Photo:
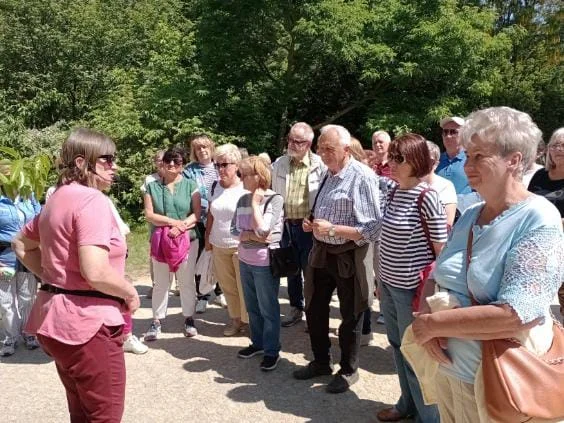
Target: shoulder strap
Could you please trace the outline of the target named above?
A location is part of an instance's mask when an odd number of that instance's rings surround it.
[[[320,185],[315,197],[313,205],[310,211],[310,217],[309,215],[310,220],[313,220],[314,215],[314,211],[318,200],[319,195],[326,182],[328,178],[328,173],[327,173],[324,178],[321,184]],[[329,172],[328,169],[327,172]]]
[[[422,227],[426,237],[428,245],[432,253],[434,259],[436,259],[436,254],[434,248],[433,242],[431,241],[429,229],[426,221],[422,211],[422,206],[424,198],[427,192],[434,191],[432,188],[424,188],[420,193],[417,199],[417,206]]]
[[[215,192],[216,187],[217,187],[218,182],[217,180],[213,182],[211,186],[211,196],[213,196]]]
[[[263,207],[263,214],[265,213],[267,208],[269,204],[276,196],[281,195],[276,193],[274,194],[268,198],[267,199]]]

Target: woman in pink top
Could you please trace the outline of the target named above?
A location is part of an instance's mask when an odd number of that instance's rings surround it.
[[[78,129],[72,132],[62,148],[61,157],[62,170],[56,190],[41,213],[18,234],[13,242],[13,248],[19,260],[43,281],[41,288],[28,320],[26,333],[36,334],[45,352],[55,360],[58,373],[66,391],[71,422],[120,422],[124,407],[125,385],[125,365],[122,347],[123,311],[135,312],[139,306],[139,298],[134,287],[124,279],[126,245],[103,191],[111,185],[116,170],[115,159],[115,144],[103,134],[87,129]]]

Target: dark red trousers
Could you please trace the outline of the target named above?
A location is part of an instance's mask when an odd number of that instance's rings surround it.
[[[86,343],[81,345],[69,345],[39,334],[38,339],[45,352],[54,359],[58,373],[66,391],[71,423],[120,423],[124,410],[125,388],[126,376],[122,334],[123,326],[108,327],[102,326],[96,335]]]

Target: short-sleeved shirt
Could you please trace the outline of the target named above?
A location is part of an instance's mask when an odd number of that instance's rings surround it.
[[[165,184],[160,180],[153,181],[147,185],[147,192],[150,196],[152,201],[154,213],[178,220],[183,220],[193,213],[192,206],[192,194],[198,191],[197,183],[190,179],[183,178],[178,182],[174,184],[174,192],[171,192]],[[195,232],[191,229],[190,235],[191,240],[195,238]],[[155,231],[153,226],[152,231]]]
[[[24,227],[23,235],[30,239],[40,242],[41,250],[42,281],[65,289],[76,290],[87,290],[92,289],[80,272],[79,246],[97,246],[108,251],[110,266],[120,275],[124,275],[127,246],[111,210],[107,197],[100,191],[75,183],[58,188],[49,199],[42,212]],[[40,290],[27,323],[26,333],[33,334],[38,333],[69,345],[80,345],[90,340],[98,331],[102,325],[117,326],[124,323],[119,303],[114,300],[63,294],[54,295]]]
[[[539,169],[534,175],[529,183],[528,190],[536,194],[544,197],[557,207],[562,218],[564,218],[564,179],[554,180],[550,179],[547,169]]]
[[[213,217],[213,224],[209,236],[209,242],[214,246],[221,248],[236,248],[239,244],[238,238],[233,236],[231,232],[231,223],[239,200],[241,196],[248,192],[244,189],[243,182],[229,188],[223,188],[220,183],[217,183],[213,191],[210,201],[210,211]]]
[[[389,161],[388,161],[384,163],[375,163],[372,167],[372,168],[376,173],[379,176],[383,176],[389,178],[391,178],[391,169],[389,165]]]
[[[443,205],[452,204],[457,204],[457,196],[455,188],[452,182],[436,174],[430,186],[439,194],[439,197]]]
[[[465,151],[460,151],[456,156],[451,159],[445,151],[440,155],[440,160],[435,173],[451,181],[454,185],[457,194],[467,194],[472,192],[469,182],[464,170],[464,165],[466,161],[466,155]]]
[[[487,225],[475,225],[484,203],[474,205],[465,212],[454,226],[449,239],[437,260],[434,275],[438,289],[449,292],[457,298],[462,307],[471,306],[470,291],[479,304],[509,304],[524,324],[540,317],[550,318],[550,304],[562,282],[564,258],[564,245],[560,217],[556,208],[541,196],[532,195],[526,199],[512,206]],[[447,353],[452,360],[452,365],[442,365],[440,370],[467,383],[473,383],[481,358],[481,342],[473,340],[449,337]],[[469,230],[473,231],[472,256],[468,271],[466,256]]]
[[[395,287],[405,289],[413,289],[418,287],[420,283],[419,272],[432,262],[434,257],[422,225],[418,204],[418,198],[423,190],[430,187],[427,183],[422,182],[415,187],[410,189],[393,188],[389,191],[386,212],[383,219],[379,255],[380,263],[379,268],[381,281]],[[421,213],[428,227],[430,240],[438,243],[447,241],[447,232],[446,213],[437,193],[432,190],[425,193],[422,199]]]

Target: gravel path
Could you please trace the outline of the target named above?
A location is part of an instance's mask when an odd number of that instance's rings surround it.
[[[292,378],[292,371],[312,358],[309,339],[302,323],[290,328],[282,328],[282,359],[275,371],[266,373],[259,370],[260,357],[244,360],[237,358],[236,353],[250,341],[244,336],[227,338],[222,335],[228,312],[215,305],[210,305],[205,314],[197,315],[196,324],[200,333],[196,338],[186,339],[180,332],[183,321],[179,306],[179,297],[171,296],[169,313],[163,335],[155,342],[149,343],[150,349],[144,356],[126,354],[127,376],[126,406],[123,422],[246,422],[374,422],[376,410],[395,402],[399,392],[391,351],[382,326],[375,323],[378,313],[373,313],[374,345],[362,347],[360,357],[360,381],[347,393],[335,395],[326,393],[323,386],[331,379],[326,377],[309,381],[297,381]],[[12,357],[0,358],[0,408],[3,422],[64,422],[68,420],[64,391],[58,379],[53,362],[41,351],[28,351],[20,347]],[[142,296],[142,308],[134,317],[134,331],[139,337],[147,329],[151,317],[150,300],[145,297],[150,285],[149,279],[143,278],[134,282]],[[338,340],[333,331],[338,325],[338,302],[331,302],[331,321],[334,362],[338,357]],[[280,289],[282,313],[287,313],[289,309],[285,285]]]

